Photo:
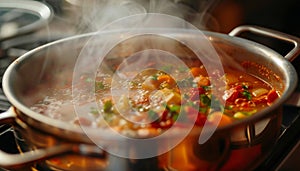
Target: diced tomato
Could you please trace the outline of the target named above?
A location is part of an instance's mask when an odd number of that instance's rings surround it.
[[[277,92],[275,91],[277,90],[272,89],[272,91],[271,89],[267,95],[267,103],[270,104],[272,103],[279,97]]]
[[[228,102],[233,102],[237,99],[239,95],[239,91],[235,88],[231,88],[227,90],[225,90],[223,97],[222,95],[223,100],[227,101]]]
[[[237,86],[231,88],[227,90],[226,89],[223,96],[223,100],[227,101],[228,102],[233,102],[238,98],[246,98],[247,100],[251,100],[252,98],[252,97],[248,90],[246,89],[241,85],[237,85]]]
[[[198,126],[203,126],[205,123],[207,119],[207,116],[203,114],[199,113],[198,114],[195,124]]]
[[[238,91],[242,91],[243,90],[243,86],[242,85],[238,85],[233,88],[236,89]]]
[[[206,91],[205,90],[203,87],[198,87],[198,90],[199,94],[205,94]]]

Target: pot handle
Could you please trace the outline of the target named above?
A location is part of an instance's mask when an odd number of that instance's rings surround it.
[[[8,110],[1,113],[0,114],[0,124],[12,123],[14,122],[17,115],[14,107],[10,107]]]
[[[285,55],[285,58],[290,61],[293,61],[300,53],[300,39],[297,37],[284,33],[270,29],[265,28],[257,26],[243,25],[245,26],[240,26],[233,29],[229,34],[231,36],[236,36],[242,33],[243,32],[249,32],[277,39],[287,42],[291,43],[295,46],[294,47],[289,53]]]

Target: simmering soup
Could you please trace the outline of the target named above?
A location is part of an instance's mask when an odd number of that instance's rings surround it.
[[[178,127],[183,127],[193,121],[195,125],[201,127],[206,122],[212,125],[224,126],[241,119],[254,115],[259,111],[271,105],[276,99],[280,97],[280,92],[276,90],[267,83],[251,75],[241,71],[225,68],[225,74],[220,74],[217,70],[208,75],[204,65],[193,66],[187,69],[174,68],[167,65],[161,69],[147,69],[139,73],[126,73],[135,76],[131,79],[124,79],[120,81],[116,79],[110,74],[103,72],[98,72],[96,76],[87,74],[82,75],[79,82],[72,86],[70,82],[64,88],[53,88],[45,98],[32,105],[31,109],[44,115],[83,126],[107,128],[108,126],[124,134],[134,136],[154,136],[173,126]],[[73,105],[78,105],[85,106],[89,111],[86,116],[76,115]],[[95,97],[91,97],[88,87],[93,81]],[[90,107],[89,104],[95,98],[99,107]],[[183,119],[177,120],[180,114]]]

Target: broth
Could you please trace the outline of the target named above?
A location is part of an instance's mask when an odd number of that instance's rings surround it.
[[[209,77],[203,65],[193,66],[187,69],[175,69],[167,65],[161,69],[149,69],[145,70],[140,73],[126,73],[132,79],[122,79],[114,78],[111,73],[103,71],[99,71],[94,80],[92,75],[87,74],[81,76],[80,81],[72,86],[70,82],[62,88],[54,88],[41,100],[31,106],[32,110],[49,117],[84,126],[99,127],[104,128],[108,126],[124,134],[132,136],[156,136],[172,126],[183,127],[191,122],[200,127],[207,121],[213,125],[224,126],[236,121],[253,115],[259,111],[271,105],[276,99],[280,97],[280,92],[276,90],[270,85],[256,77],[248,74],[242,71],[233,70],[229,68],[225,68],[225,75],[221,75],[216,69]],[[79,105],[89,111],[85,116],[77,116],[73,105]],[[95,108],[90,106],[90,104],[95,98],[98,106],[99,107]],[[93,86],[93,93],[90,94],[91,82]],[[180,114],[182,119],[177,120]],[[216,121],[221,117],[220,122]]]

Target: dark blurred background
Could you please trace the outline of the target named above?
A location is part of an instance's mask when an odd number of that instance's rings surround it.
[[[292,35],[296,36],[300,38],[300,0],[262,0],[264,1],[256,0],[219,0],[216,6],[212,8],[212,15],[215,16],[219,24],[219,32],[227,33],[237,26],[242,25],[255,25],[272,29],[276,30]],[[279,41],[270,39],[267,40],[258,38],[257,40],[266,45],[272,48],[283,55],[285,55],[293,46],[289,44],[283,43]],[[300,71],[300,57],[298,56],[293,62],[293,64],[298,71]],[[300,90],[300,86],[298,86],[299,91]]]
[[[300,4],[298,0],[266,0],[262,1],[258,0],[220,0],[215,4],[217,4],[212,10],[213,14],[217,19],[220,25],[220,31],[226,33],[238,25],[247,24],[251,24],[258,25],[264,27],[270,28],[284,32],[300,37],[300,25],[299,21],[300,13]]]

